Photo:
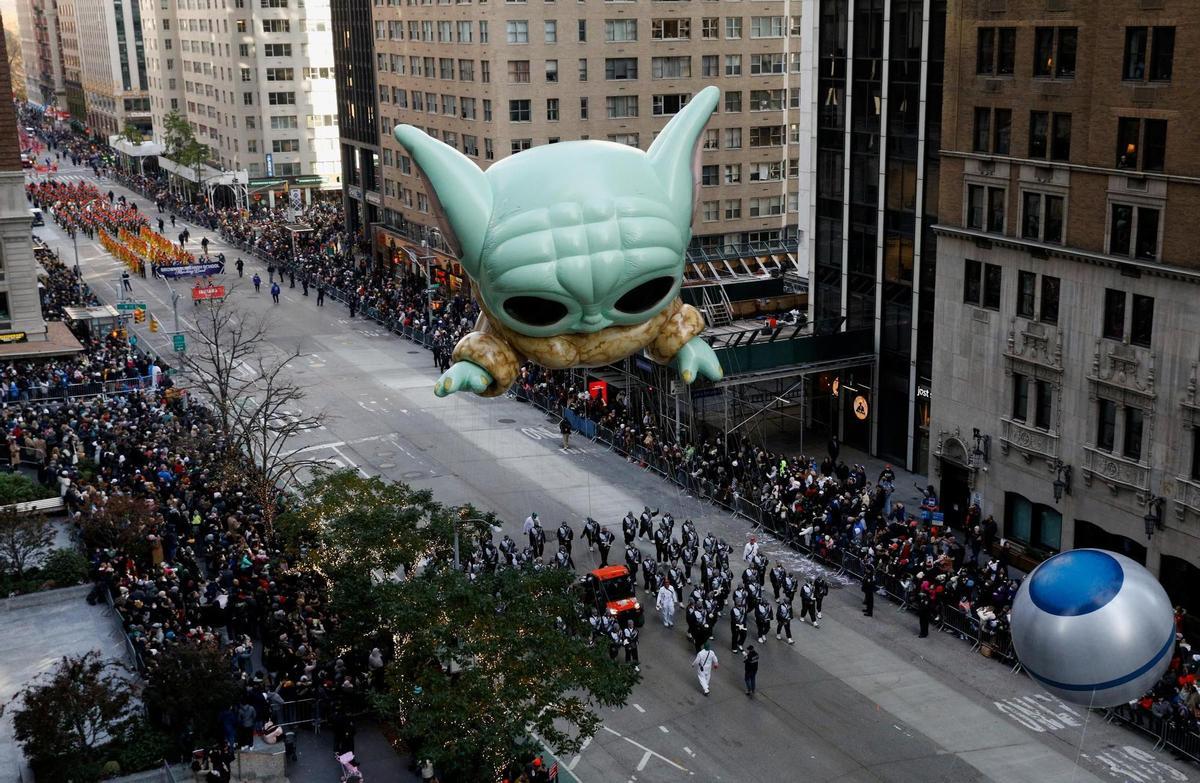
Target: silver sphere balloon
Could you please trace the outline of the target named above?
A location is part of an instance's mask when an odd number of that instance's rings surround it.
[[[1157,682],[1168,666],[1175,643],[1174,608],[1162,586],[1145,568],[1123,555],[1096,549],[1078,549],[1057,554],[1040,564],[1022,583],[1011,609],[1012,642],[1021,663],[1030,676],[1048,691],[1071,703],[1109,708],[1139,698]]]

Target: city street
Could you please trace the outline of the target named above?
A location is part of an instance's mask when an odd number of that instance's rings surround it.
[[[874,619],[861,616],[858,585],[832,575],[820,629],[794,622],[795,647],[771,638],[763,646],[756,699],[743,695],[741,659],[730,652],[728,620],[722,617],[713,646],[721,659],[710,697],[703,696],[690,665],[692,654],[681,622],[672,630],[658,624],[651,596],[642,595],[648,618],[641,638],[642,680],[625,708],[605,714],[605,726],[580,754],[562,757],[559,763],[582,781],[913,781],[1184,781],[1200,777],[1199,772],[1157,750],[1144,738],[1046,695],[1026,677],[986,659],[950,635],[916,639],[916,620],[880,598]],[[518,543],[522,519],[537,510],[550,534],[564,518],[576,528],[575,560],[581,572],[599,562],[578,535],[585,515],[594,517],[620,536],[619,519],[645,505],[695,520],[701,535],[711,530],[734,546],[734,573],[741,574],[740,551],[750,525],[678,491],[670,484],[577,435],[562,449],[555,420],[508,397],[483,399],[461,393],[439,400],[432,391],[437,374],[431,354],[363,318],[350,319],[346,308],[330,298],[322,308],[284,283],[280,305],[272,305],[264,264],[244,255],[246,279],[239,281],[233,266],[238,254],[211,232],[192,226],[189,250],[208,236],[212,255],[224,251],[229,272],[220,279],[237,309],[249,315],[270,311],[273,347],[302,350],[290,369],[309,390],[304,411],[328,413],[327,426],[304,434],[304,453],[360,472],[430,488],[443,503],[469,502],[497,513]],[[133,278],[134,294],[165,327],[156,335],[139,325],[137,336],[171,363],[172,294],[164,280]],[[116,301],[121,266],[96,244],[80,237],[79,261],[89,285],[107,302]],[[72,264],[72,244],[51,220],[33,231]],[[818,567],[768,540],[764,551],[790,568],[814,572]],[[190,281],[171,282],[178,292],[181,327],[191,329]],[[134,195],[106,181],[96,183],[102,192]],[[249,279],[257,271],[264,280],[263,293],[256,296]],[[63,169],[58,176],[91,179],[84,169]],[[158,217],[153,204],[139,197],[135,200],[151,219]]]

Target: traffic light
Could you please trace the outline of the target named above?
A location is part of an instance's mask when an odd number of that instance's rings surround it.
[[[152,317],[151,316],[150,321],[149,328],[152,333],[157,333],[160,327],[159,323],[156,318]]]
[[[143,323],[146,318],[146,311],[140,308],[134,310],[134,317],[135,323]]]

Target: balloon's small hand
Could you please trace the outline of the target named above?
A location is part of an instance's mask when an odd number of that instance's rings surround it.
[[[493,383],[493,377],[484,369],[471,361],[458,361],[450,366],[440,377],[435,385],[434,392],[439,397],[444,397],[459,391],[470,391],[480,395]]]
[[[718,358],[710,345],[699,337],[695,337],[684,344],[672,360],[671,364],[679,373],[680,377],[685,384],[691,384],[699,374],[714,382],[723,379],[723,372]]]

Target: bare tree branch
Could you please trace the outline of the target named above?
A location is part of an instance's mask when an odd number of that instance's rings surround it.
[[[242,319],[225,300],[206,302],[197,320],[196,348],[184,356],[182,363],[187,380],[199,394],[214,403],[225,447],[245,461],[249,470],[244,477],[261,507],[269,530],[275,516],[277,495],[297,480],[298,473],[327,465],[324,460],[302,457],[302,448],[291,446],[295,438],[326,424],[326,413],[306,413],[303,409],[305,390],[291,380],[289,364],[303,355],[298,346],[287,352],[269,351],[269,328],[265,318]]]

